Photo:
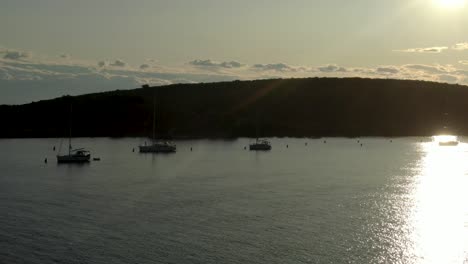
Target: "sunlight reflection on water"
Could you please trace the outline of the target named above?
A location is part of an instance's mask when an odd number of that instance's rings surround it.
[[[468,173],[468,144],[463,144],[453,147],[441,147],[435,142],[420,143],[420,149],[424,153],[420,164],[420,172],[414,181],[412,193],[412,206],[409,220],[410,240],[413,244],[411,250],[416,263],[463,263],[466,258],[467,235],[468,217],[467,194],[466,190]]]

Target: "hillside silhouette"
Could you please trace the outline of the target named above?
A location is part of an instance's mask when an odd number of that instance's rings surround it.
[[[0,137],[62,137],[68,135],[70,103],[73,105],[72,122],[74,136],[99,137],[150,136],[152,131],[153,101],[156,97],[157,113],[156,129],[158,136],[166,138],[214,138],[255,137],[256,125],[260,127],[261,136],[273,136],[310,137],[333,136],[355,137],[362,136],[423,136],[444,133],[468,135],[468,87],[464,86],[421,81],[378,79],[346,78],[306,78],[302,79],[280,79],[191,84],[179,84],[156,87],[144,87],[132,90],[120,90],[72,97],[68,96],[21,105],[0,105],[0,119],[2,123]]]

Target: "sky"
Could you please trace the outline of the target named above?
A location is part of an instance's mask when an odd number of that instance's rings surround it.
[[[0,104],[20,104],[61,96],[122,89],[132,89],[147,83],[152,85],[274,78],[307,77],[358,77],[412,79],[464,84],[468,85],[468,0],[425,0],[245,0],[79,0],[0,0]]]

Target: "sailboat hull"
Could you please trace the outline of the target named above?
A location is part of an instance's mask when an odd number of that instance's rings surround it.
[[[265,144],[252,144],[249,146],[249,150],[262,151],[267,151],[271,150],[271,145]]]
[[[458,146],[459,142],[457,141],[450,141],[446,142],[439,142],[439,146]]]
[[[83,156],[71,155],[58,155],[57,158],[57,162],[60,163],[85,163],[90,162],[90,155]]]
[[[176,148],[174,145],[162,144],[152,144],[154,145],[144,146],[139,146],[139,152],[142,153],[174,153],[176,152]]]

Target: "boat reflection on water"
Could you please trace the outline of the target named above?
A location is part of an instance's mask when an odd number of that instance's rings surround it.
[[[409,224],[410,241],[412,241],[412,254],[416,263],[463,263],[468,260],[468,183],[468,144],[458,143],[455,136],[456,145],[452,148],[440,148],[442,142],[452,142],[454,137],[441,136],[435,138],[434,142],[420,143],[421,159],[419,167],[419,172],[413,182],[413,188],[410,195],[411,205]]]

